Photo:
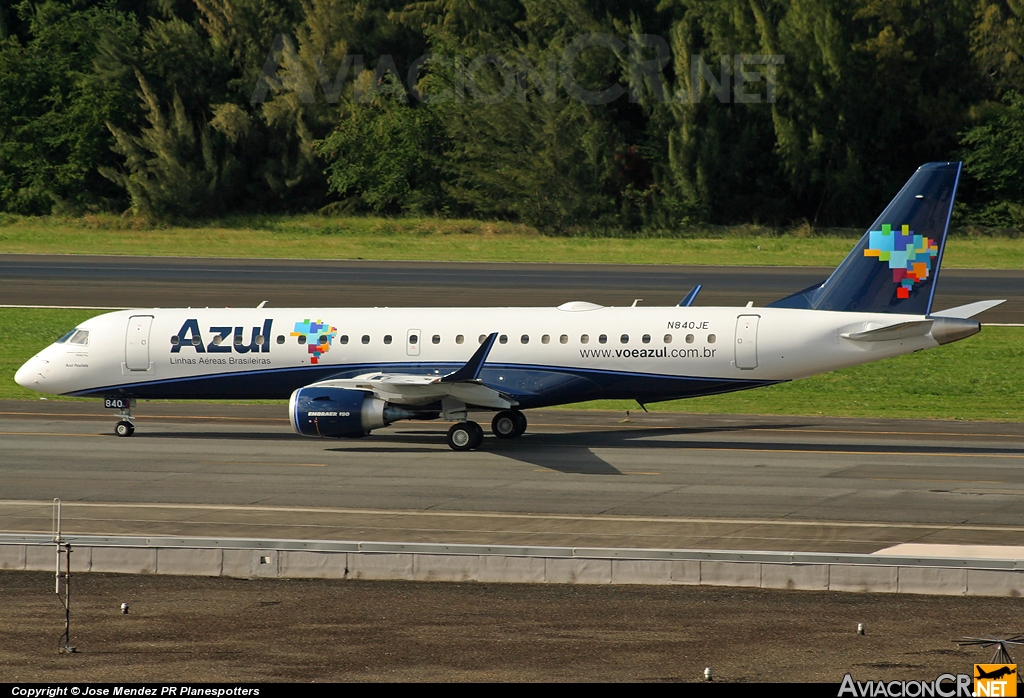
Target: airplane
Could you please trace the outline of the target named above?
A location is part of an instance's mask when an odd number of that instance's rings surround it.
[[[981,665],[975,665],[976,679],[982,678],[993,679],[998,679],[1016,673],[1016,669],[1011,669],[1009,665],[1003,665],[996,669],[989,672],[981,669]]]
[[[115,434],[129,437],[136,431],[131,411],[138,399],[287,399],[291,425],[298,434],[314,437],[360,437],[400,420],[442,419],[454,422],[447,434],[448,445],[458,452],[480,448],[484,428],[468,418],[470,411],[494,412],[490,429],[497,438],[517,438],[528,429],[523,410],[597,399],[633,399],[640,404],[756,388],[935,347],[969,337],[982,327],[972,317],[1004,301],[983,301],[932,313],[932,304],[961,167],[957,161],[921,165],[828,279],[763,307],[703,307],[693,305],[699,286],[674,307],[606,307],[575,300],[553,308],[266,308],[154,308],[112,312],[89,319],[26,362],[15,374],[16,383],[43,393],[104,398],[105,407],[119,410]]]

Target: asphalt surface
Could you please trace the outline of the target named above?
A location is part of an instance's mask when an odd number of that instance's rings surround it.
[[[833,269],[810,267],[739,267],[656,265],[516,264],[298,260],[267,260],[31,255],[0,255],[0,304],[115,307],[254,306],[265,300],[276,307],[479,306],[554,306],[570,300],[585,300],[605,305],[627,306],[640,297],[644,305],[675,305],[696,283],[704,286],[695,304],[709,306],[763,305],[823,281]],[[1007,299],[1006,303],[979,316],[981,322],[1024,323],[1024,271],[943,269],[939,277],[934,308],[941,309],[987,299]]]
[[[112,436],[114,417],[93,403],[0,402],[0,530],[49,532],[52,498],[65,501],[65,531],[77,533],[214,536],[612,547],[729,549],[870,553],[901,542],[1024,546],[1024,424],[631,413],[627,423],[623,413],[547,410],[528,412],[530,430],[512,442],[487,437],[480,452],[454,453],[444,444],[445,423],[399,423],[359,440],[316,440],[292,434],[282,406],[140,402],[136,435],[127,439]]]
[[[51,498],[63,499],[65,532],[639,547],[871,552],[902,542],[1024,545],[1024,425],[743,416],[637,414],[531,412],[531,430],[513,443],[487,438],[481,452],[456,454],[443,445],[444,424],[398,424],[363,440],[326,442],[291,435],[282,405],[140,403],[136,436],[122,440],[111,435],[114,417],[93,403],[0,402],[0,531],[50,532]],[[1019,599],[892,596],[692,587],[604,587],[214,579],[89,575],[74,577],[72,657],[55,654],[64,616],[47,574],[1,572],[0,577],[0,674],[5,681],[698,680],[708,665],[719,681],[839,681],[847,671],[859,680],[935,678],[941,672],[965,672],[991,652],[956,649],[957,637],[1019,632]],[[0,255],[0,304],[135,307],[276,305],[281,306],[544,306],[580,299],[608,305],[674,304],[696,283],[704,284],[698,305],[764,304],[823,280],[831,269],[218,260]],[[1010,301],[980,317],[983,322],[1022,322],[1024,287],[1020,270],[942,270],[936,301],[938,309],[996,297]],[[128,617],[117,611],[123,600],[132,604]]]

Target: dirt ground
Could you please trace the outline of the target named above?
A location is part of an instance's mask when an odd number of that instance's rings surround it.
[[[840,682],[848,671],[856,680],[899,679],[932,680],[942,673],[969,673],[973,663],[989,660],[992,650],[959,647],[952,641],[964,636],[1009,635],[1022,629],[1024,599],[803,592],[711,587],[456,584],[446,583],[273,580],[86,574],[72,577],[72,640],[76,655],[58,655],[64,610],[54,593],[52,574],[0,571],[0,677],[9,682],[499,681],[699,681],[706,666],[712,667],[716,681]],[[857,635],[857,623],[865,623],[866,635]],[[119,612],[122,602],[129,603],[129,615]]]

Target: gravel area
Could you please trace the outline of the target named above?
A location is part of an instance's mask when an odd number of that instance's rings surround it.
[[[54,593],[52,573],[0,572],[0,677],[9,682],[514,681],[699,681],[708,665],[719,682],[840,682],[846,672],[858,680],[932,680],[942,673],[969,673],[974,662],[988,661],[992,650],[957,647],[953,640],[966,636],[1013,634],[1022,627],[1023,599],[803,592],[713,587],[519,585],[313,580],[268,580],[91,574],[72,576],[72,640],[76,655],[57,654],[64,610]],[[857,623],[865,623],[866,635],[857,635]],[[129,604],[128,616],[119,611],[123,601]]]

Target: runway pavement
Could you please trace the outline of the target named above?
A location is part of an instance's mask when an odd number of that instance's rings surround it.
[[[528,413],[531,426],[526,436],[510,442],[488,437],[479,452],[454,453],[444,444],[445,423],[398,423],[365,439],[332,441],[308,439],[291,434],[283,405],[139,403],[137,435],[127,439],[112,436],[113,417],[91,402],[0,401],[0,531],[49,532],[52,498],[64,501],[65,531],[77,533],[203,536],[653,548],[692,548],[870,553],[900,543],[1024,546],[1024,424],[631,413],[628,423],[623,413],[547,410]]]
[[[140,404],[137,436],[120,440],[110,434],[114,418],[96,403],[0,402],[0,531],[49,531],[51,498],[64,499],[69,525],[82,533],[105,533],[623,547],[751,549],[797,551],[871,552],[903,542],[1024,545],[1024,425],[635,413],[627,424],[620,413],[535,411],[528,434],[512,443],[489,438],[480,452],[455,454],[444,444],[445,423],[399,423],[362,440],[315,441],[290,434],[284,405]],[[265,299],[275,306],[498,305],[541,306],[582,298],[607,305],[674,304],[696,283],[705,285],[697,305],[765,303],[819,282],[831,269],[542,264],[502,264],[0,255],[0,304],[138,307],[254,305]],[[943,308],[989,298],[1007,298],[1009,302],[981,316],[982,322],[1020,322],[1024,314],[1024,287],[1020,270],[946,270],[940,277],[935,307]]]
[[[704,285],[696,305],[763,305],[824,280],[833,269],[809,267],[738,267],[653,265],[518,264],[304,260],[257,260],[41,255],[0,255],[0,305],[61,305],[131,307],[222,306],[254,306],[266,299],[273,306],[373,307],[378,306],[552,306],[571,300],[585,300],[606,305],[628,305],[640,297],[644,305],[674,305],[696,284]],[[1024,273],[1020,270],[941,270],[934,307],[941,309],[987,299],[1008,299],[1006,303],[979,316],[981,322],[1024,323]]]

